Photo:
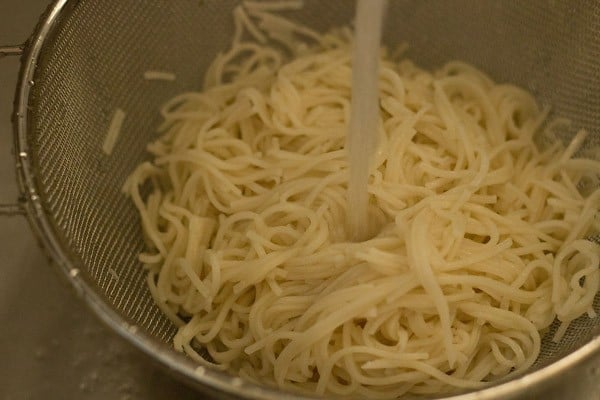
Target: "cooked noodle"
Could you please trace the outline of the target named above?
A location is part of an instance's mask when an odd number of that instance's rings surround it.
[[[533,140],[544,128],[548,110],[541,110],[529,93],[515,86],[495,83],[472,66],[452,61],[431,74],[406,60],[395,62],[383,54],[379,72],[381,136],[369,179],[369,200],[382,229],[373,239],[356,243],[346,240],[348,162],[344,147],[349,117],[351,71],[350,30],[342,29],[319,35],[273,14],[259,1],[236,10],[236,37],[231,50],[217,57],[206,75],[204,91],[184,93],[170,100],[162,109],[161,138],[147,147],[154,159],[137,167],[124,186],[140,213],[148,250],[139,256],[148,271],[148,286],[158,305],[179,328],[173,345],[199,362],[238,373],[241,377],[300,391],[392,398],[407,392],[425,394],[460,388],[478,388],[486,381],[531,367],[540,352],[541,333],[557,318],[562,324],[557,340],[572,320],[587,313],[595,316],[592,304],[600,283],[600,246],[584,238],[599,231],[600,189],[584,195],[577,190],[579,182],[600,175],[600,162],[575,158],[586,132],[580,132],[565,150],[558,144],[539,151]],[[197,350],[204,347],[213,361],[205,361]]]
[[[172,72],[147,70],[149,71],[144,72],[143,76],[145,80],[155,80],[172,81],[176,80],[176,75]]]
[[[102,144],[102,151],[107,155],[111,155],[118,139],[119,138],[126,115],[123,109],[117,108],[114,113],[111,119],[106,135]]]

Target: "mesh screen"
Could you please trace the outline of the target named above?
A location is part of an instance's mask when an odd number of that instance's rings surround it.
[[[142,243],[137,213],[131,203],[120,193],[124,180],[137,164],[146,158],[145,145],[154,138],[159,105],[181,91],[200,88],[204,70],[219,50],[226,49],[233,30],[231,11],[237,0],[102,0],[71,1],[44,47],[38,63],[32,95],[29,102],[31,122],[27,136],[39,193],[56,235],[73,260],[108,304],[162,342],[169,342],[175,330],[153,303],[144,283],[145,275],[137,259]],[[424,68],[433,68],[453,59],[465,60],[488,72],[496,81],[517,83],[534,92],[542,103],[551,104],[555,113],[573,119],[576,128],[587,128],[591,133],[588,145],[600,144],[600,73],[597,59],[600,52],[600,3],[591,1],[566,2],[547,0],[508,2],[470,0],[446,1],[391,1],[384,37],[389,45],[407,42],[410,46],[408,55]],[[354,1],[329,1],[307,0],[305,9],[288,15],[319,30],[348,23],[353,15]],[[588,341],[600,325],[600,318],[582,318],[573,325],[559,346],[545,337],[542,355],[534,368],[550,363]],[[126,119],[113,154],[107,157],[101,150],[111,117],[116,107],[126,111]],[[142,74],[147,70],[164,70],[177,74],[176,82],[145,81]],[[594,308],[600,313],[600,299],[597,295]]]

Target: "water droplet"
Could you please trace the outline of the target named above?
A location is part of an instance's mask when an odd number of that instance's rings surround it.
[[[136,334],[138,331],[138,327],[135,325],[131,325],[130,327],[129,325],[128,331],[132,334]]]
[[[80,272],[79,269],[75,268],[74,268],[69,271],[69,275],[74,278],[78,276],[79,272]]]
[[[36,83],[32,80],[29,80],[28,83],[30,86],[34,86],[35,84]]]
[[[19,155],[19,157],[24,159],[28,157],[28,156],[27,152],[20,152]]]
[[[39,360],[40,360],[45,356],[46,352],[47,351],[43,348],[41,347],[35,350],[35,358]]]
[[[33,194],[30,196],[31,200],[31,201],[35,202],[39,200],[39,196],[38,196],[34,194]]]
[[[200,376],[204,376],[206,372],[206,369],[204,367],[200,366],[195,369],[195,371],[196,375]]]

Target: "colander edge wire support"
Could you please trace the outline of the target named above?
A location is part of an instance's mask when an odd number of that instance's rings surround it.
[[[25,211],[21,203],[0,203],[0,216],[8,216],[25,215]],[[19,57],[23,55],[25,45],[6,45],[4,46],[0,46],[0,61],[7,57]]]
[[[42,17],[30,40],[24,46],[0,46],[0,60],[6,56],[21,56],[21,68],[15,97],[13,122],[14,130],[17,181],[21,194],[18,204],[0,204],[0,216],[25,214],[35,235],[54,263],[70,282],[78,295],[93,311],[102,322],[173,374],[196,388],[210,390],[218,396],[249,398],[282,399],[282,393],[276,389],[252,384],[232,385],[233,377],[223,373],[210,370],[201,375],[195,373],[196,364],[182,354],[177,353],[164,343],[159,343],[145,332],[132,330],[126,318],[113,309],[98,295],[82,273],[82,268],[69,258],[47,217],[38,194],[27,146],[28,112],[28,103],[38,58],[48,36],[56,26],[60,15],[65,11],[67,3],[76,4],[74,0],[56,0]],[[591,369],[597,372],[600,353],[600,331],[595,331],[592,339],[577,350],[553,363],[538,370],[479,391],[446,397],[447,400],[483,400],[525,398],[535,388],[540,388],[551,381],[557,382],[567,379],[567,372],[576,370],[576,366],[587,365],[597,366]],[[292,399],[315,398],[287,392],[283,398]]]

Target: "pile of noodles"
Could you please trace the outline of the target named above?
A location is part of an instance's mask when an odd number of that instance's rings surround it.
[[[351,32],[345,28],[321,35],[274,14],[278,5],[249,2],[234,13],[237,30],[231,50],[218,56],[206,74],[204,91],[180,94],[164,105],[160,139],[147,146],[154,159],[139,166],[124,185],[140,213],[148,250],[139,256],[148,271],[148,285],[159,306],[179,328],[173,346],[200,362],[231,371],[242,377],[300,391],[391,398],[407,392],[425,394],[460,388],[478,388],[485,382],[530,367],[540,352],[541,333],[557,318],[561,323],[555,339],[559,341],[571,321],[585,314],[595,316],[592,304],[599,287],[600,246],[584,238],[599,231],[600,189],[581,192],[577,187],[600,174],[599,161],[573,157],[586,136],[580,131],[566,148],[558,142],[542,151],[533,143],[536,134],[556,131],[561,125],[546,122],[547,110],[541,110],[529,93],[515,86],[495,83],[472,66],[453,61],[430,73],[405,60],[396,62],[383,49],[379,76],[380,102],[378,147],[369,175],[369,203],[378,233],[365,242],[351,243],[346,235],[348,164],[345,146],[351,94]],[[199,357],[199,348],[206,349],[211,361]]]

